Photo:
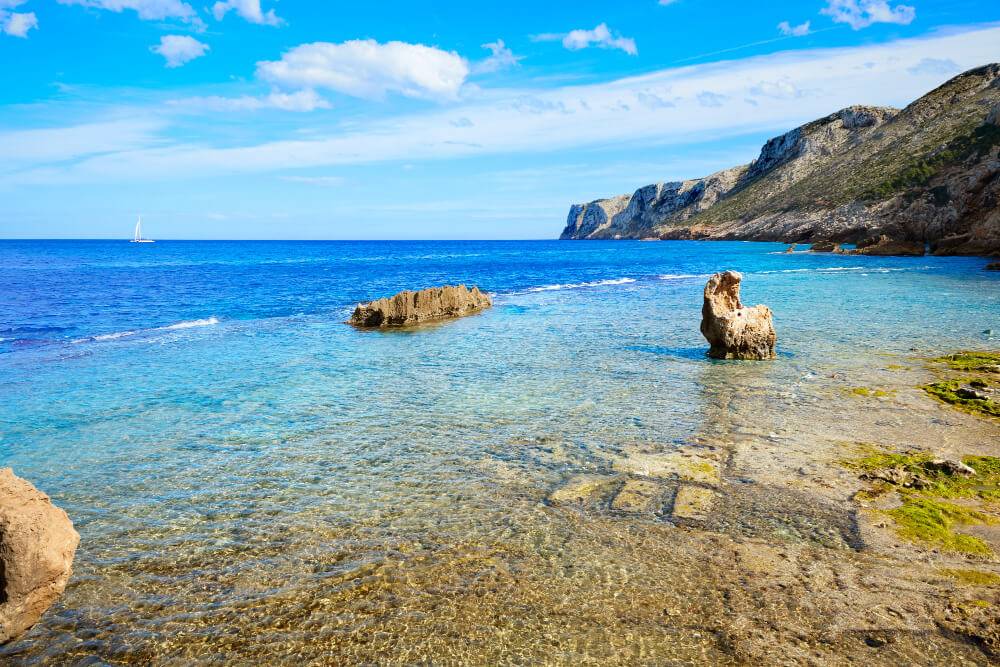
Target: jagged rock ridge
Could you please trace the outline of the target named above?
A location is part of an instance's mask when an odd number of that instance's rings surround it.
[[[992,64],[959,75],[902,110],[855,105],[769,140],[753,163],[728,169],[700,179],[644,186],[634,193],[571,207],[562,239],[706,238],[806,242],[855,242],[884,234],[897,241],[929,243],[938,254],[1000,254],[1000,65]]]

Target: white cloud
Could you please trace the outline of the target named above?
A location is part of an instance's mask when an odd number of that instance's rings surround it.
[[[723,105],[729,98],[728,96],[710,91],[702,91],[695,96],[698,102],[702,107],[711,108],[718,108],[723,106]]]
[[[441,110],[367,119],[333,126],[311,137],[220,146],[151,137],[142,147],[95,153],[71,163],[50,158],[47,152],[61,152],[63,140],[55,129],[18,140],[19,159],[0,180],[3,187],[31,184],[99,183],[202,178],[223,175],[330,169],[340,166],[390,162],[408,162],[509,154],[536,154],[591,147],[651,147],[724,140],[736,136],[778,134],[852,104],[904,105],[940,84],[941,75],[909,73],[931,53],[967,69],[995,60],[1000,26],[848,48],[798,50],[744,59],[661,70],[640,76],[586,85],[570,85],[547,90],[486,90],[472,101]],[[746,102],[749,87],[756,84],[762,92],[781,93],[782,81],[806,93],[763,95]],[[721,107],[701,107],[699,95],[707,91],[728,98]],[[652,92],[676,106],[657,107],[640,102],[640,94]],[[8,149],[9,135],[0,135],[0,161]],[[71,135],[91,141],[91,137],[75,130]],[[779,82],[775,87],[751,82]]]
[[[188,62],[204,55],[211,47],[187,35],[166,35],[161,37],[159,45],[152,46],[150,50],[164,57],[168,68],[174,68],[182,66]]]
[[[750,94],[755,97],[767,97],[777,99],[791,99],[803,96],[805,93],[796,86],[788,77],[775,81],[762,81],[753,86],[749,90]]]
[[[885,23],[907,25],[915,19],[915,8],[909,5],[899,4],[891,7],[887,0],[827,0],[827,5],[820,13],[831,17],[834,22],[848,24],[853,30],[860,30],[876,23]]]
[[[472,66],[472,70],[476,73],[489,73],[517,66],[522,57],[514,55],[511,49],[507,47],[502,39],[499,39],[495,42],[487,43],[482,45],[482,48],[489,50],[492,54],[485,59],[476,63]]]
[[[156,133],[164,127],[163,121],[136,120],[124,119],[83,124],[65,127],[20,130],[0,133],[0,161],[7,167],[41,162],[54,163],[83,158],[94,155],[147,148],[157,143]]]
[[[59,4],[70,5],[79,5],[87,7],[102,9],[119,13],[126,10],[131,10],[136,12],[141,20],[153,20],[176,19],[193,23],[201,21],[197,18],[197,13],[192,6],[181,0],[58,0]]]
[[[810,28],[811,22],[807,21],[799,25],[793,26],[787,21],[783,21],[777,25],[778,29],[783,35],[788,36],[800,37],[810,34]]]
[[[960,66],[952,60],[948,59],[924,58],[918,63],[908,69],[908,72],[915,75],[924,75],[947,76],[956,74],[961,71]]]
[[[455,99],[470,72],[469,64],[456,53],[422,45],[394,41],[383,44],[369,39],[337,43],[319,42],[301,45],[284,53],[279,61],[257,62],[257,75],[261,79],[286,88],[299,89],[326,89],[361,98],[380,99],[393,92],[407,97],[430,99]]]
[[[215,19],[221,21],[230,10],[234,10],[243,18],[249,22],[262,25],[277,26],[284,22],[276,15],[273,9],[266,12],[262,11],[260,0],[221,0],[213,5],[212,10]]]
[[[335,187],[342,186],[345,182],[344,178],[337,176],[303,176],[293,175],[291,176],[282,176],[281,180],[303,184],[327,187]]]
[[[571,31],[562,37],[563,46],[570,50],[579,50],[594,46],[610,49],[619,49],[630,55],[637,55],[637,48],[634,39],[620,36],[615,36],[604,22],[590,30],[579,29]],[[540,37],[551,37],[547,35]]]
[[[26,38],[29,31],[38,26],[37,16],[32,12],[24,13],[6,13],[0,10],[0,27],[4,33],[8,35],[22,38]]]
[[[248,95],[236,97],[210,96],[186,98],[167,101],[168,105],[181,111],[204,112],[202,111],[229,112],[254,111],[271,109],[294,112],[309,112],[314,110],[331,108],[330,104],[312,89],[287,93],[273,91],[268,95],[259,97]]]

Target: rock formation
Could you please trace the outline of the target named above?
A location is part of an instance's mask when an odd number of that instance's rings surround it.
[[[854,243],[884,234],[897,241],[928,244],[935,254],[1000,254],[1000,94],[1000,64],[990,64],[957,76],[901,110],[880,107],[852,106],[769,140],[753,163],[728,169],[704,178],[641,187],[635,193],[573,206],[561,239],[734,239],[803,243],[821,240]]]
[[[924,244],[920,242],[894,240],[885,234],[876,238],[868,239],[859,243],[856,249],[849,253],[854,254],[878,256],[923,256],[925,252]]]
[[[783,252],[788,253],[794,253],[796,248],[797,244],[793,243],[788,246],[788,248]]]
[[[840,244],[829,241],[815,241],[810,248],[810,252],[821,252],[838,253],[842,252]]]
[[[72,562],[79,537],[66,513],[53,505],[48,497],[28,482],[15,476],[10,468],[0,469],[0,580],[3,586],[0,598],[0,643],[6,643],[18,637],[32,626],[62,593],[72,572]]]
[[[709,356],[718,359],[762,360],[775,358],[776,335],[770,309],[763,305],[744,307],[740,300],[741,274],[733,270],[712,275],[705,287],[701,331],[710,344]]]
[[[995,271],[1000,271],[1000,262],[994,262],[987,264],[985,268],[986,270]]]
[[[462,317],[484,310],[492,305],[489,296],[483,293],[475,286],[470,290],[464,285],[459,285],[400,292],[390,298],[382,298],[372,302],[358,305],[348,323],[359,327],[374,328],[401,327],[410,326],[426,322]]]

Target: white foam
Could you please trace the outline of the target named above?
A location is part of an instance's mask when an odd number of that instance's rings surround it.
[[[150,334],[154,332],[173,331],[219,324],[220,320],[213,316],[208,318],[188,321],[184,321],[161,327],[157,327],[148,329],[132,330],[97,335],[71,341],[72,343],[77,344],[91,342],[106,342],[143,334]]]
[[[657,277],[661,280],[674,280],[691,279],[709,277],[714,274],[662,274]]]
[[[184,321],[163,327],[159,328],[159,330],[176,330],[208,326],[219,324],[219,319],[213,316],[208,318],[188,321]]]
[[[527,289],[526,292],[538,292],[580,288],[618,285],[632,283],[636,282],[636,279],[624,277],[622,278],[587,282],[546,285]]]
[[[137,332],[133,331],[125,331],[123,332],[119,332],[108,334],[98,335],[86,340],[101,341],[113,340],[122,338],[134,335]]]

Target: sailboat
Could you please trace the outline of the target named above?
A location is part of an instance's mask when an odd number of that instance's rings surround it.
[[[141,227],[141,216],[139,216],[136,224],[134,234],[134,238],[130,241],[133,243],[153,243],[156,242],[150,239],[146,239],[142,238]]]

